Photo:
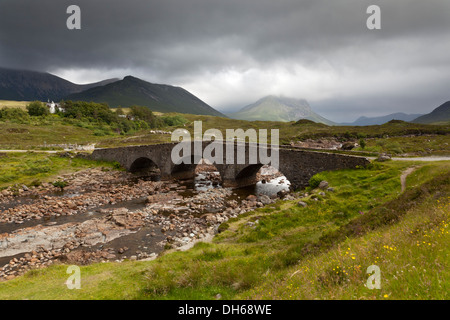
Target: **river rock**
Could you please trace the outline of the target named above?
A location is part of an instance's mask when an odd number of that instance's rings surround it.
[[[281,199],[285,198],[289,193],[290,192],[286,190],[282,190],[277,192],[277,196]]]
[[[305,202],[301,201],[300,201],[296,204],[299,206],[303,207],[307,207],[307,204]]]
[[[320,182],[318,187],[323,190],[327,188],[328,188],[329,185],[327,181],[324,180]]]
[[[272,203],[272,200],[266,195],[260,195],[259,197],[259,201],[264,205],[266,205]]]
[[[357,147],[357,143],[353,142],[346,142],[342,144],[341,149],[344,150],[351,150],[356,147]]]
[[[388,155],[384,153],[383,153],[379,155],[377,159],[377,161],[382,162],[386,161],[391,160],[391,157]]]

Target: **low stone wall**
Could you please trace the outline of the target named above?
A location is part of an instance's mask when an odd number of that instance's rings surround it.
[[[291,183],[291,187],[295,189],[301,187],[306,187],[310,178],[318,172],[345,169],[353,169],[359,167],[366,167],[370,162],[367,158],[348,155],[320,152],[296,150],[280,150],[280,170],[287,178]]]

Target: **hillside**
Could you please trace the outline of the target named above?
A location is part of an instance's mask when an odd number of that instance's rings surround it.
[[[283,122],[296,121],[300,119],[307,119],[316,122],[323,123],[329,125],[333,125],[333,122],[324,118],[313,111],[306,100],[302,99],[295,99],[283,97],[268,96],[258,100],[258,101],[243,108],[237,112],[228,114],[229,117],[236,119],[254,121],[256,120],[261,121],[281,121]]]
[[[392,120],[399,120],[406,121],[408,122],[413,120],[422,115],[420,114],[412,114],[398,113],[394,113],[388,115],[376,117],[368,117],[362,116],[358,118],[358,119],[351,123],[341,123],[341,125],[357,126],[380,125],[388,122]]]
[[[0,100],[32,101],[35,100],[45,101],[49,100],[58,101],[68,95],[74,93],[83,91],[93,87],[100,86],[116,81],[118,79],[113,79],[105,80],[100,82],[82,85],[75,84],[71,82],[51,74],[47,73],[23,70],[19,70],[0,68]]]
[[[177,87],[161,84],[153,84],[131,76],[127,76],[122,80],[117,81],[101,87],[95,87],[79,93],[68,95],[65,100],[75,100],[99,102],[99,103],[106,102],[112,107],[129,107],[133,105],[140,105],[149,107],[152,111],[167,112],[175,112],[195,114],[210,115],[225,117],[225,116],[208,105],[204,102],[181,87]]]
[[[450,101],[448,101],[443,104],[435,109],[430,113],[419,117],[414,120],[412,122],[426,124],[442,122],[450,121]]]

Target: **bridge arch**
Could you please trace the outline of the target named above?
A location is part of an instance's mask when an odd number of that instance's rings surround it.
[[[181,163],[173,165],[170,173],[173,178],[183,180],[194,179],[195,175],[195,169],[197,165],[196,158],[194,155],[191,155],[186,157],[181,160]]]
[[[234,185],[239,186],[248,186],[256,184],[260,182],[264,184],[268,182],[273,179],[284,176],[283,177],[282,182],[290,184],[289,180],[286,175],[280,170],[269,165],[264,165],[259,163],[257,164],[253,164],[246,166],[239,171],[235,177]]]
[[[244,186],[249,185],[256,184],[257,180],[257,174],[263,165],[264,164],[257,163],[259,164],[251,164],[243,168],[239,171],[235,177],[235,184],[238,186]]]
[[[203,158],[200,159],[196,156],[192,155],[190,158],[188,157],[182,160],[190,160],[191,163],[184,163],[188,161],[183,161],[179,164],[173,166],[171,170],[171,176],[176,179],[183,180],[193,180],[197,179],[200,174],[205,175],[206,179],[214,172],[219,172],[220,177],[215,177],[215,182],[222,181],[222,177],[221,173],[219,169],[220,165],[217,165]]]
[[[145,176],[150,176],[160,180],[161,176],[161,171],[158,165],[152,160],[148,157],[142,156],[144,157],[139,157],[132,162],[129,169],[130,172],[138,175]]]

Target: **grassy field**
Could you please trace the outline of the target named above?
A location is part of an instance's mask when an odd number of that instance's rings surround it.
[[[388,153],[394,155],[410,155],[414,156],[419,155],[450,155],[450,135],[425,135],[423,136],[411,136],[403,137],[405,136],[395,137],[377,138],[365,139],[366,145],[364,149],[360,148],[356,148],[355,151],[361,151],[383,153]]]
[[[18,101],[4,100],[0,100],[0,108],[6,107],[11,108],[19,108],[25,110],[26,110],[26,106],[31,102],[29,101]]]
[[[64,148],[61,146],[49,146],[52,145],[61,145],[74,144],[83,145],[96,143],[113,138],[119,140],[126,139],[136,133],[130,132],[129,134],[121,135],[111,130],[110,127],[104,124],[92,123],[83,120],[61,118],[55,115],[51,115],[45,118],[37,117],[32,117],[28,123],[21,123],[10,121],[6,121],[0,122],[0,149],[13,150],[31,150],[35,149],[44,150],[59,150]],[[141,130],[140,133],[148,132],[150,130]]]
[[[44,123],[32,124],[21,124],[9,122],[2,122],[0,128],[0,149],[25,150],[39,149],[48,150],[55,150],[62,149],[62,147],[48,147],[48,145],[57,144],[79,144],[81,145],[94,143],[110,137],[108,136],[99,136],[95,135],[95,131],[91,129],[75,126],[67,124],[57,119],[54,121],[48,121],[46,126]]]
[[[368,126],[329,126],[322,124],[303,120],[296,122],[247,121],[209,116],[183,115],[189,122],[185,127],[188,131],[193,132],[194,126],[194,121],[202,121],[203,130],[214,128],[221,130],[224,134],[226,129],[234,129],[241,128],[245,130],[252,128],[255,129],[268,129],[270,135],[270,129],[279,129],[281,144],[289,144],[291,141],[304,140],[309,138],[318,139],[325,137],[333,137],[350,139],[371,138],[385,138],[391,136],[401,136],[415,134],[450,134],[450,125],[425,125],[394,121],[382,125]]]
[[[95,167],[103,167],[114,168],[114,163],[93,161],[80,158],[74,158],[62,157],[56,154],[40,153],[29,152],[25,153],[6,153],[0,154],[0,190],[8,186],[15,184],[31,186],[35,185],[39,185],[44,182],[53,182],[57,176],[64,174],[73,172],[84,169]]]
[[[31,271],[24,276],[0,284],[0,299],[212,299],[220,293],[223,299],[449,299],[449,278],[450,162],[439,162],[426,164],[409,162],[375,163],[365,169],[325,172],[320,174],[335,190],[319,195],[317,190],[306,190],[309,194],[303,201],[307,203],[307,207],[297,205],[298,200],[278,202],[232,219],[220,227],[222,231],[211,243],[199,243],[186,252],[167,252],[155,261],[95,264],[81,267],[81,290],[70,290],[65,286],[67,265],[57,265],[41,270]],[[365,285],[369,276],[365,270],[371,265],[377,265],[381,271],[381,289],[368,289]],[[413,165],[417,169],[407,177],[407,190],[401,194],[400,174]],[[250,221],[257,222],[254,226],[248,225]]]
[[[437,126],[406,123],[389,123],[382,125],[362,127],[334,126],[327,126],[322,124],[306,122],[294,123],[235,120],[210,116],[181,115],[189,121],[183,128],[194,134],[194,121],[202,121],[202,128],[203,132],[209,129],[219,129],[226,139],[226,129],[241,129],[245,130],[252,129],[267,129],[270,143],[270,129],[279,129],[280,144],[290,144],[290,142],[303,141],[307,139],[336,138],[343,141],[352,140],[357,142],[361,139],[365,140],[367,145],[364,149],[358,148],[354,151],[363,151],[376,154],[382,152],[394,155],[406,154],[415,156],[422,155],[450,155],[450,125]],[[114,137],[100,141],[98,145],[104,147],[159,143],[170,142],[170,135],[157,135],[142,131],[128,137]],[[418,134],[420,136],[412,136]]]
[[[211,129],[219,129],[226,139],[226,129],[255,129],[258,133],[258,129],[267,129],[270,140],[271,129],[279,129],[280,144],[288,144],[309,139],[335,138],[343,142],[349,140],[360,142],[362,138],[366,143],[366,147],[358,150],[373,153],[385,152],[394,155],[408,154],[413,155],[450,155],[450,124],[434,125],[415,124],[398,121],[394,121],[381,125],[361,127],[352,126],[329,126],[308,121],[288,122],[252,121],[237,120],[218,117],[171,113],[166,114],[154,113],[158,116],[181,116],[188,122],[182,127],[194,134],[194,121],[202,121],[202,132]],[[39,117],[32,117],[24,123],[19,121],[0,121],[0,149],[46,149],[48,145],[77,144],[90,144],[94,143],[99,147],[108,147],[171,142],[171,135],[163,134],[155,134],[148,130],[139,130],[120,135],[107,125],[82,120],[63,118],[53,115],[43,118]],[[25,108],[26,102],[5,101],[6,105]],[[161,129],[167,131],[173,131],[178,127],[166,127]],[[123,112],[128,113],[130,108],[125,108]],[[52,149],[62,149],[53,145]]]

